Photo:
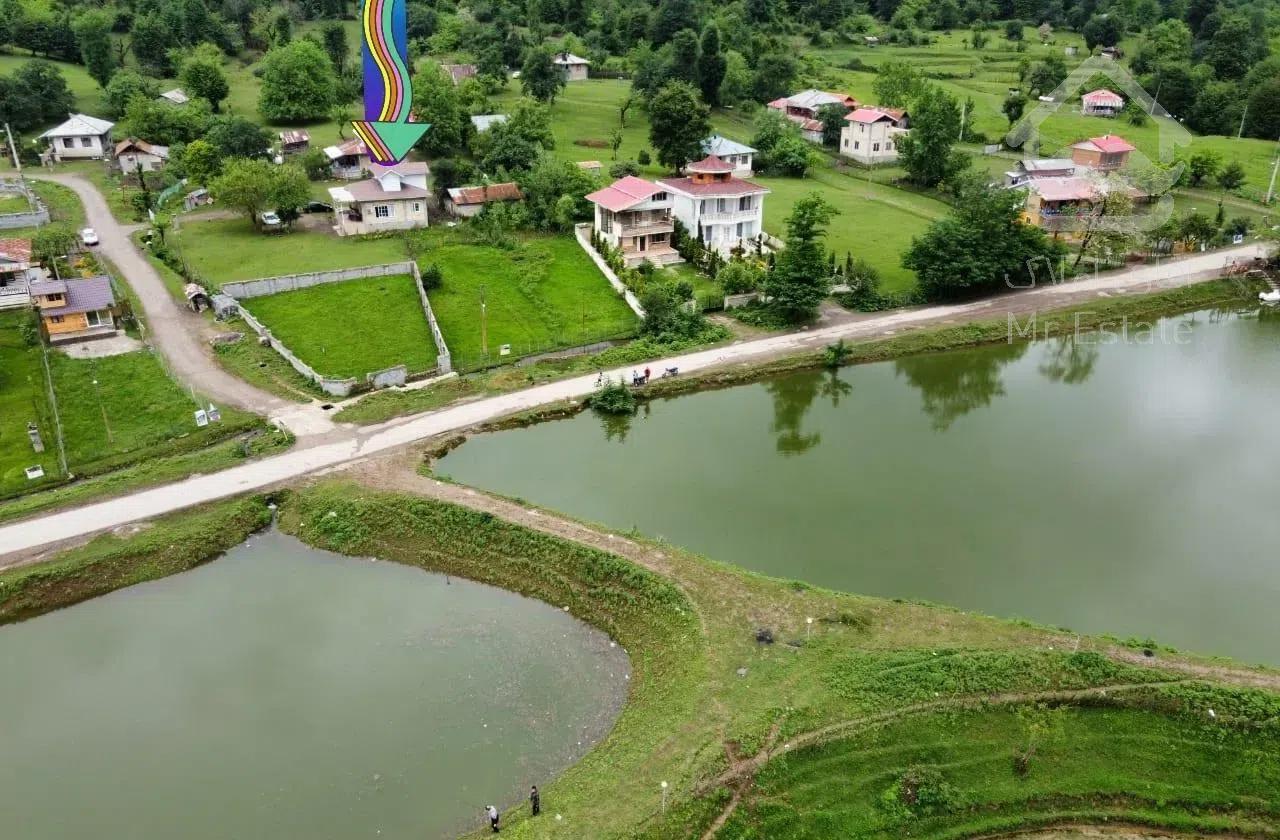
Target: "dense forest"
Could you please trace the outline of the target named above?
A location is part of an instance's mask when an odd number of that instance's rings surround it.
[[[638,93],[649,96],[672,78],[691,82],[709,105],[767,101],[787,91],[813,68],[801,45],[825,46],[858,42],[869,32],[890,43],[926,44],[936,31],[972,30],[972,47],[981,48],[987,30],[1007,27],[1010,20],[1045,29],[1080,31],[1090,48],[1124,44],[1128,62],[1148,90],[1159,90],[1161,105],[1198,132],[1280,137],[1280,54],[1273,54],[1268,41],[1280,28],[1280,3],[1248,0],[999,0],[738,0],[719,4],[694,0],[473,0],[469,2],[409,0],[407,8],[412,55],[461,56],[477,63],[482,79],[502,80],[553,44],[591,58],[594,76],[630,76]],[[360,66],[337,21],[356,17],[359,5],[339,0],[269,3],[259,0],[124,0],[106,3],[28,0],[0,0],[0,40],[10,51],[83,64],[122,112],[131,92],[146,91],[151,80],[183,76],[184,85],[207,91],[213,113],[218,111],[219,75],[207,66],[188,68],[197,55],[208,65],[218,53],[250,60],[267,55],[261,72],[309,89],[263,106],[263,115],[272,121],[315,119],[358,98]],[[70,102],[47,69],[33,64],[0,81],[0,115],[22,131],[45,123]],[[312,20],[330,21],[297,38],[301,24]],[[1044,85],[1066,68],[1040,68]],[[272,53],[291,50],[271,64]]]

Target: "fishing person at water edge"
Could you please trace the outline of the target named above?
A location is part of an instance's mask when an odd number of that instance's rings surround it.
[[[500,815],[497,808],[493,805],[489,805],[485,807],[485,812],[490,822],[491,828],[493,833],[499,833],[500,829]]]
[[[540,797],[538,789],[536,785],[533,785],[529,796],[532,815],[537,817],[540,813]]]

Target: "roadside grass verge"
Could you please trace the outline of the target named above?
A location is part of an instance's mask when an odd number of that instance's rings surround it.
[[[58,444],[39,345],[28,346],[23,336],[21,324],[33,317],[25,310],[0,311],[0,495],[35,488],[57,480],[61,474],[58,455]],[[45,448],[39,455],[33,449],[26,430],[28,422],[36,422]],[[43,467],[45,478],[32,481],[26,478],[24,469],[36,465]]]
[[[103,196],[112,215],[117,222],[127,225],[137,223],[139,219],[132,202],[133,195],[140,192],[138,188],[125,185],[118,171],[114,169],[114,163],[108,169],[108,164],[102,161],[78,161],[60,164],[57,171],[77,174],[87,179]]]
[[[144,525],[137,532],[129,531],[127,536],[101,535],[81,547],[68,550],[50,562],[0,571],[0,624],[20,621],[128,586],[178,573],[213,559],[270,522],[272,516],[263,497],[254,496],[218,503],[195,512],[178,513]]]
[[[442,270],[443,285],[427,294],[457,369],[514,361],[521,356],[634,335],[639,321],[574,239],[567,236],[525,236],[510,250],[429,235],[423,239],[435,244],[418,255],[419,266],[436,265]],[[511,345],[511,354],[505,357],[499,355],[501,345]],[[487,339],[488,357],[483,353]]]
[[[404,363],[411,374],[435,369],[437,353],[413,278],[407,274],[336,282],[250,299],[243,304],[295,354],[325,376],[363,378],[365,374]],[[249,334],[240,343],[255,341]]]
[[[245,218],[185,222],[176,230],[182,254],[197,275],[216,290],[227,282],[402,261],[406,259],[404,246],[399,238],[371,239],[346,238],[300,230],[278,234],[259,233]]]

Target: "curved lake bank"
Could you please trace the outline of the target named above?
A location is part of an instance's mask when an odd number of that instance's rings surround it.
[[[473,438],[439,462],[440,474],[623,529],[634,527],[712,556],[770,574],[873,595],[931,600],[999,615],[1025,617],[1082,631],[1154,637],[1168,645],[1280,664],[1280,564],[1273,560],[1280,538],[1275,492],[1280,454],[1280,320],[1274,314],[1201,312],[1158,321],[1154,328],[1019,345],[999,345],[848,368],[835,373],[812,372],[646,404],[637,418],[621,420],[590,415]]]
[[[0,765],[0,803],[6,838],[40,840],[94,836],[149,839],[250,837],[409,838],[445,836],[479,825],[481,805],[517,801],[533,783],[546,784],[609,731],[626,697],[629,662],[604,634],[546,604],[495,588],[394,564],[355,559],[311,548],[275,531],[255,537],[217,561],[187,573],[127,589],[0,630],[0,738],[6,758]]]

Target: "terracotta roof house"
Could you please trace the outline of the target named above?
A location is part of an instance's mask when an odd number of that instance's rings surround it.
[[[749,146],[729,139],[717,134],[713,134],[701,142],[703,155],[713,155],[734,166],[734,174],[744,177],[749,177],[753,175],[753,160],[757,150]]]
[[[485,115],[476,115],[470,117],[470,122],[477,133],[482,133],[487,131],[495,125],[507,122],[509,116],[505,114],[487,114]]]
[[[168,163],[170,155],[169,147],[152,144],[135,138],[129,138],[115,144],[114,153],[117,167],[123,175],[135,174],[140,168],[144,173],[161,169]]]
[[[40,135],[40,139],[48,139],[49,146],[45,154],[54,161],[85,159],[101,159],[109,154],[111,147],[111,133],[114,126],[112,122],[83,114],[73,114],[64,122]]]
[[[112,336],[117,332],[114,320],[115,301],[110,278],[100,275],[94,277],[61,281],[41,281],[30,284],[30,293],[51,344]]]
[[[809,89],[787,97],[780,98],[768,103],[768,107],[782,113],[789,119],[799,125],[806,139],[819,144],[822,140],[822,123],[817,119],[819,110],[826,105],[838,105],[848,110],[855,109],[858,105],[857,99],[847,94]]]
[[[350,180],[364,177],[371,169],[373,165],[372,159],[365,144],[356,137],[339,145],[325,147],[323,151],[329,159],[331,172],[336,179]]]
[[[468,218],[478,215],[486,205],[493,203],[523,200],[524,196],[515,181],[492,184],[452,188],[447,191],[446,209],[456,216]]]
[[[1106,89],[1098,89],[1083,95],[1081,99],[1081,113],[1088,116],[1098,116],[1113,117],[1124,108],[1125,102],[1123,96]]]
[[[1109,134],[1079,142],[1071,146],[1073,162],[1079,167],[1087,167],[1103,171],[1112,171],[1120,169],[1127,165],[1130,153],[1136,148],[1119,136]]]
[[[23,238],[0,239],[0,309],[22,307],[30,304],[29,285],[41,279],[41,274],[33,261],[31,240]]]
[[[898,156],[897,145],[899,138],[909,131],[909,114],[902,109],[868,106],[862,106],[845,116],[846,124],[842,127],[838,153],[866,165],[888,164],[896,161]]]
[[[427,202],[431,195],[426,184],[430,169],[426,163],[405,161],[393,166],[371,165],[372,177],[343,186],[328,189],[334,208],[334,230],[339,236],[360,235],[389,231],[426,227],[428,223]]]
[[[754,182],[735,176],[736,166],[713,155],[709,155],[702,160],[685,166],[685,177],[660,179],[657,183],[673,195],[672,212],[691,235],[726,257],[736,248],[752,248],[762,234],[763,200],[769,190]]]
[[[585,80],[589,78],[589,61],[583,58],[567,52],[559,52],[553,57],[553,62],[560,70],[566,82]]]
[[[180,88],[175,88],[159,94],[158,99],[174,105],[180,105],[188,103],[190,100],[189,96]]]
[[[586,199],[595,205],[593,228],[612,247],[620,249],[625,266],[633,267],[647,261],[657,265],[668,265],[684,261],[672,245],[674,219],[672,215],[672,196],[663,186],[635,176],[626,176],[610,185],[587,195]]]
[[[461,84],[464,79],[477,77],[477,67],[473,64],[442,64],[443,69],[449,74],[455,86]]]
[[[304,130],[287,130],[279,132],[282,154],[289,155],[304,152],[310,147],[310,137],[308,132]]]

